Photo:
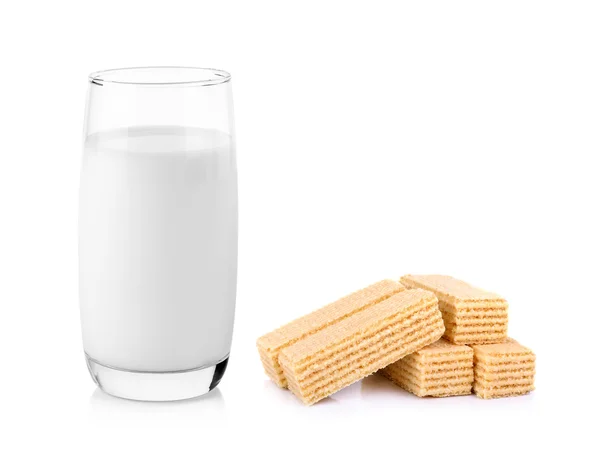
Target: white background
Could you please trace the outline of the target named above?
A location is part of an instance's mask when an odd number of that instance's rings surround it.
[[[1,447],[206,447],[217,444],[314,447],[362,445],[410,447],[447,446],[473,447],[566,441],[589,448],[598,444],[592,413],[598,405],[597,379],[599,291],[600,9],[598,2],[556,1],[329,2],[127,1],[5,2],[0,13],[1,61],[0,245]],[[89,71],[138,65],[185,65],[224,68],[232,73],[237,125],[240,192],[239,292],[231,364],[220,387],[204,398],[177,403],[139,403],[112,398],[97,390],[86,372],[81,345],[77,291],[77,202],[83,111]],[[373,376],[308,409],[266,380],[254,347],[256,338],[289,320],[383,278],[409,273],[447,273],[506,296],[510,305],[510,335],[534,349],[538,357],[537,391],[525,397],[488,401],[475,398],[419,399]]]

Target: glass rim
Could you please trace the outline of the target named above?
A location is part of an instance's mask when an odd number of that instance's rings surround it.
[[[106,84],[114,84],[144,86],[212,86],[226,83],[231,80],[231,76],[228,72],[219,69],[195,67],[183,66],[142,66],[138,67],[131,67],[111,69],[92,72],[87,78],[91,83],[102,86]],[[140,74],[157,73],[162,71],[165,77],[164,80],[158,77],[154,80],[149,81],[139,77]],[[175,72],[179,72],[179,77],[168,78],[169,72],[172,77]],[[182,77],[183,72],[185,72],[185,76]]]

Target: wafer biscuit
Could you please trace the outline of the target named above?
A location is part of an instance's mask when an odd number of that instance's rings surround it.
[[[507,342],[487,345],[471,345],[474,351],[474,362],[475,366],[474,375],[474,390],[478,397],[486,399],[526,394],[534,389],[535,363],[535,355],[530,349],[523,346],[513,339],[508,338]]]
[[[361,379],[411,353],[439,339],[444,330],[436,296],[430,292],[418,289],[398,293],[347,318],[329,326],[281,350],[279,360],[290,390],[306,404],[312,404]]]
[[[279,386],[286,387],[287,382],[279,363],[278,359],[280,351],[302,339],[386,299],[399,292],[405,290],[404,286],[398,282],[390,280],[383,280],[342,298],[324,307],[295,320],[257,339],[257,347],[266,374]]]
[[[487,344],[501,342],[507,338],[508,318],[508,304],[504,299],[497,295],[472,286],[464,282],[448,276],[438,275],[405,275],[399,281],[408,288],[421,288],[434,292],[438,298],[445,326],[445,338],[456,344]]]
[[[473,369],[473,351],[469,346],[452,344],[448,341],[441,339],[403,358],[379,371],[379,373],[404,389],[420,397],[430,396],[439,397],[466,395],[471,393],[474,376]]]

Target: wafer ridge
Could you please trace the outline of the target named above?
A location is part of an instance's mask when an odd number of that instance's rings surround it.
[[[473,367],[473,350],[465,345],[456,345],[441,339],[417,351],[382,369],[379,373],[407,391],[421,397],[429,396],[438,397],[466,395],[471,393],[474,376]]]

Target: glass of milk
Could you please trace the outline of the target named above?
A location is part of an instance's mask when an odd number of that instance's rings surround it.
[[[90,75],[86,110],[79,210],[79,257],[80,307],[85,358],[93,379],[101,389],[112,395],[130,399],[157,401],[185,399],[201,395],[216,387],[226,369],[231,344],[236,294],[237,248],[237,176],[230,74],[222,70],[173,67],[146,67],[102,71]]]

